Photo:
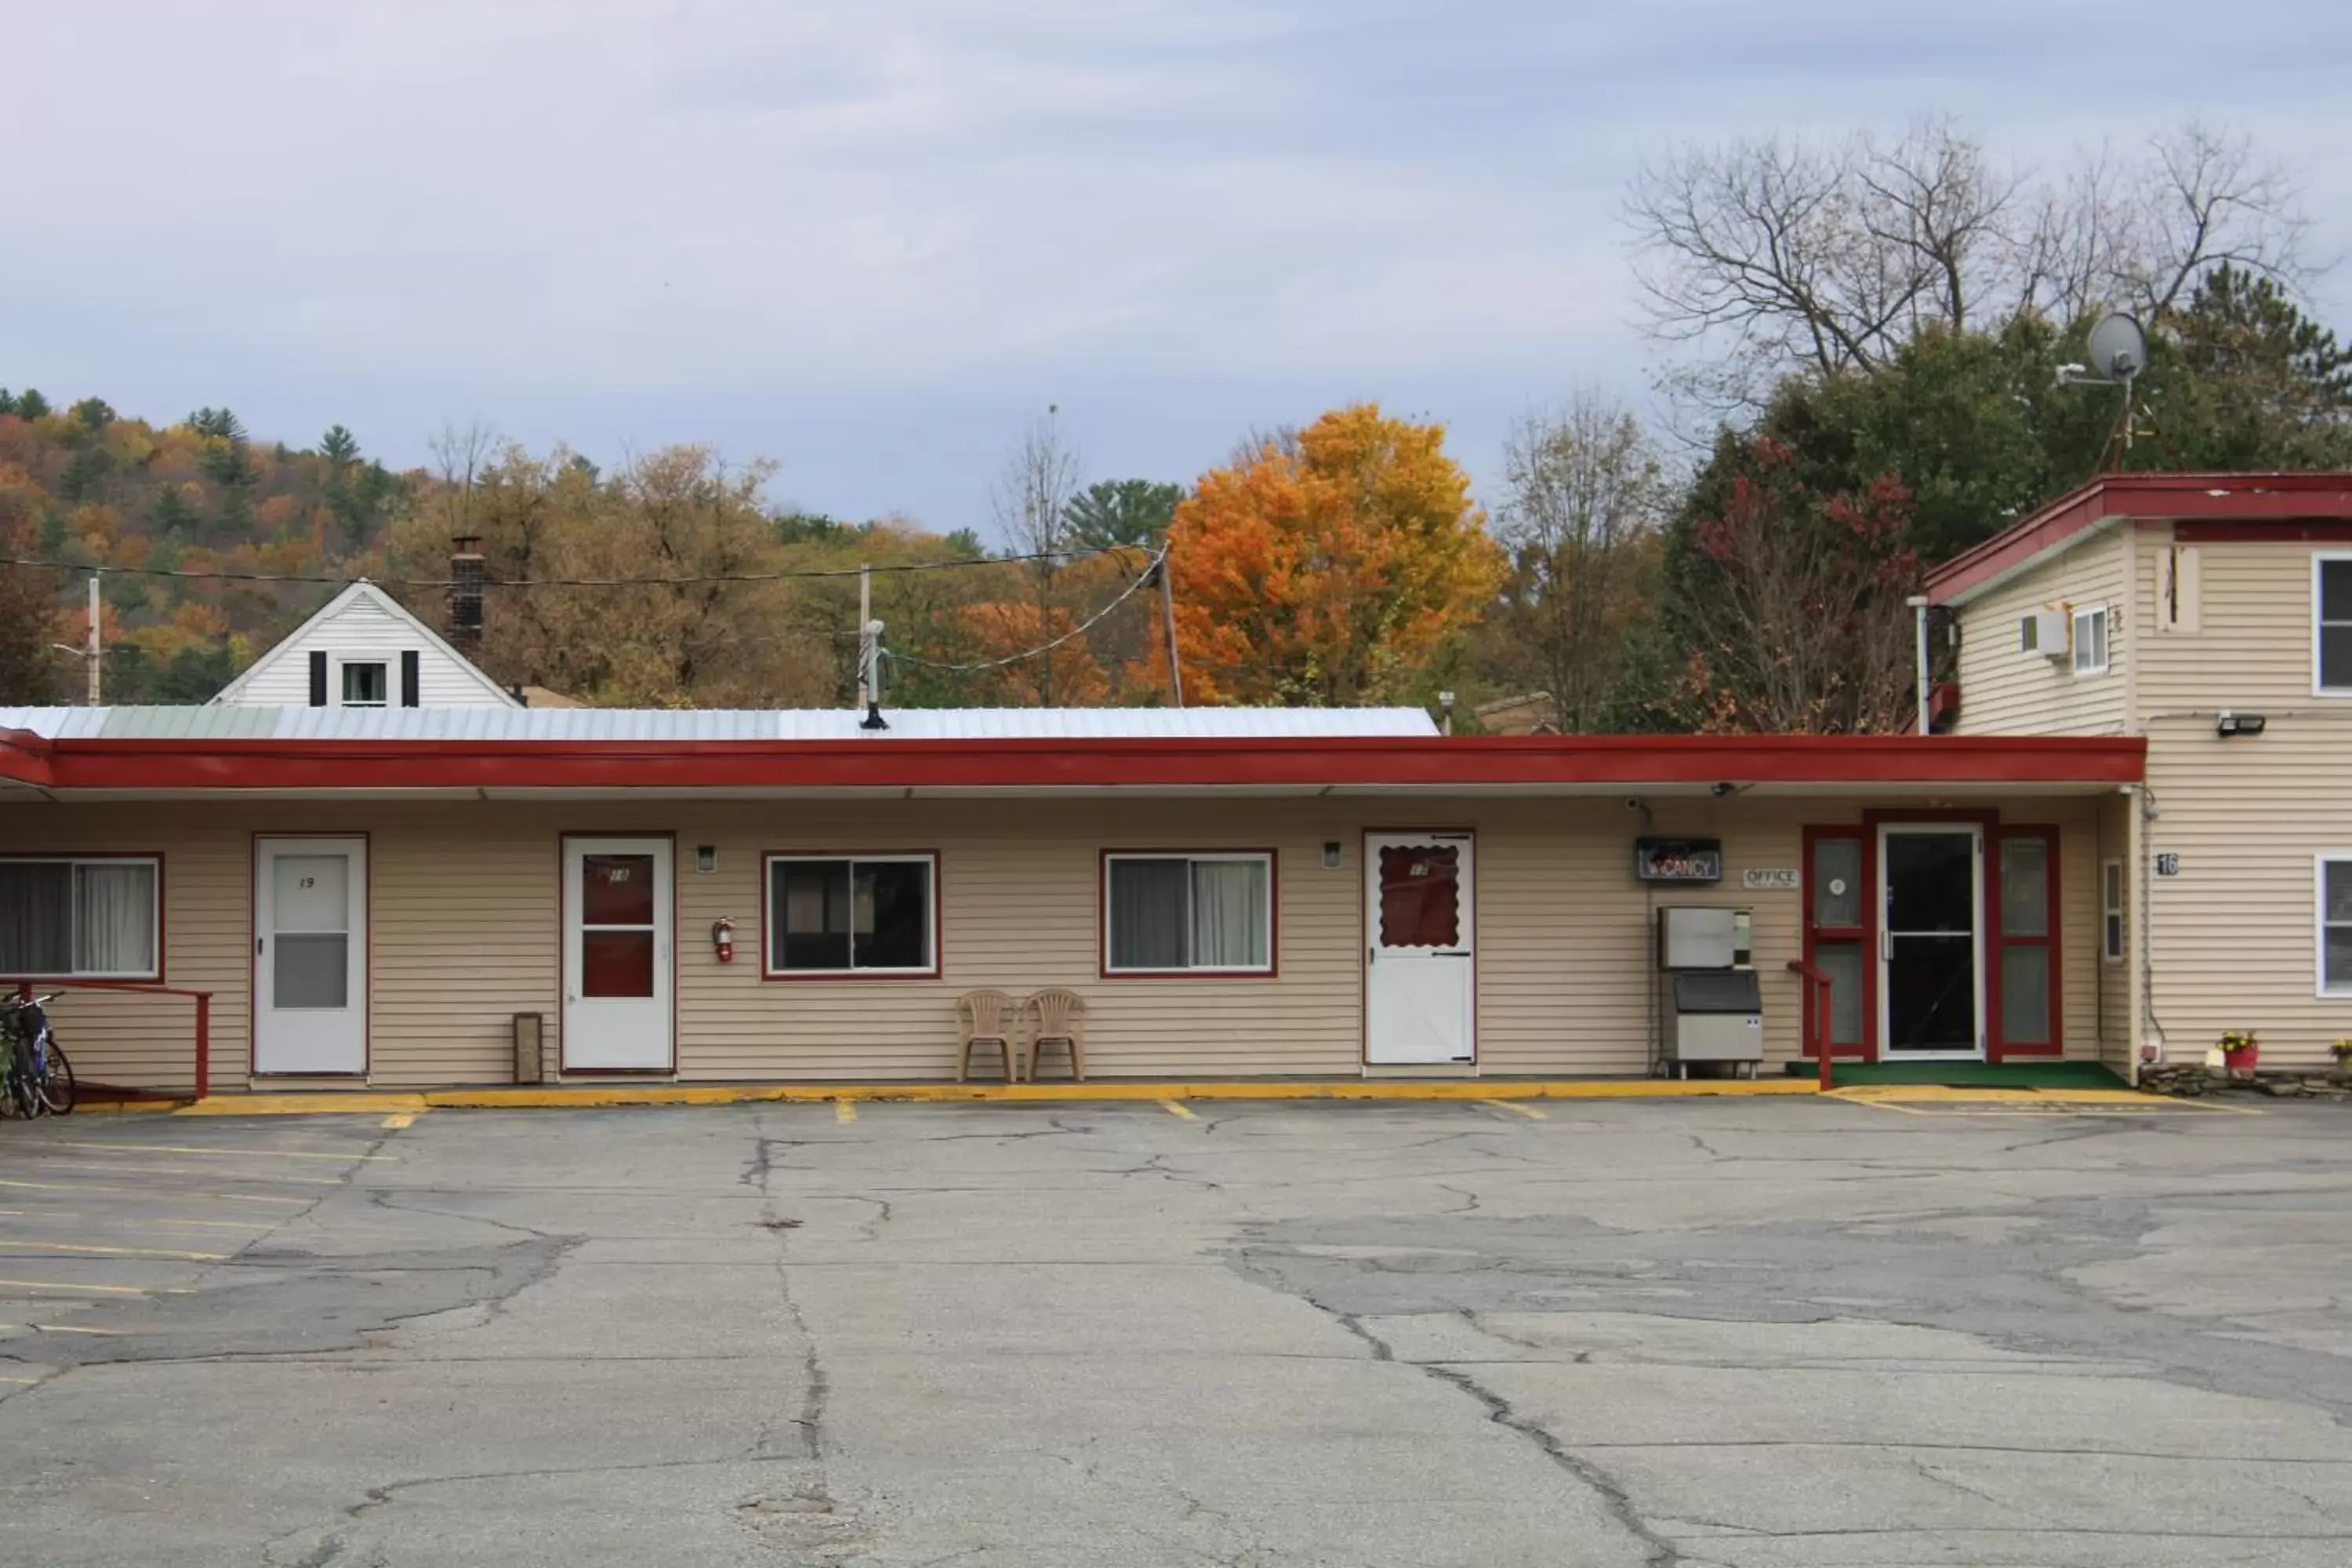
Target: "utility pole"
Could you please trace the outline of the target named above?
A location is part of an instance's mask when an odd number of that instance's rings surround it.
[[[857,622],[856,687],[856,707],[862,712],[867,710],[872,700],[871,664],[873,654],[871,623],[871,589],[870,566],[861,563],[859,573],[859,611]]]
[[[1163,534],[1160,558],[1156,567],[1160,593],[1164,636],[1170,673],[1172,706],[1179,710],[1184,707],[1183,692],[1178,655],[1172,595],[1172,584],[1169,566],[1167,540]]]
[[[101,705],[101,594],[100,574],[93,572],[88,583],[88,622],[85,643],[87,704],[94,708]]]

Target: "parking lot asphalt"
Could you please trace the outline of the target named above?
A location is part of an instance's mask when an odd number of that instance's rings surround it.
[[[1667,1102],[828,1105],[290,1118],[86,1117],[0,1128],[0,1561],[46,1564],[369,1564],[1332,1565],[1654,1564],[1694,1568],[2252,1563],[2333,1568],[2352,1561],[2352,1117],[2331,1106],[2103,1108],[2098,1114],[1731,1099]]]

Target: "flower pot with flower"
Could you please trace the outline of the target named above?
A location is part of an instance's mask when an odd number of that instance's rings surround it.
[[[2233,1030],[2223,1033],[2219,1042],[2226,1068],[2232,1077],[2252,1077],[2256,1068],[2259,1058],[2259,1044],[2255,1032],[2249,1030]]]

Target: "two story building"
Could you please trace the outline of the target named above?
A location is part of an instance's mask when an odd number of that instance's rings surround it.
[[[2322,1067],[2333,1042],[2352,1036],[2352,473],[2122,474],[2103,477],[1938,569],[1927,587],[1958,637],[1958,736],[2144,737],[2147,773],[2102,803],[2095,826],[2099,916],[2095,1024],[2103,1058],[2118,1066],[2205,1050],[2226,1030],[2255,1030],[2266,1066]]]

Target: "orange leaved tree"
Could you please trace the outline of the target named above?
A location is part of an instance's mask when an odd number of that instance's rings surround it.
[[[1369,403],[1328,412],[1291,438],[1266,442],[1232,467],[1207,472],[1173,516],[1170,554],[1186,697],[1205,701],[1345,706],[1406,697],[1431,661],[1480,616],[1504,577],[1504,561],[1470,495],[1468,475],[1443,451],[1444,427],[1385,417]]]

